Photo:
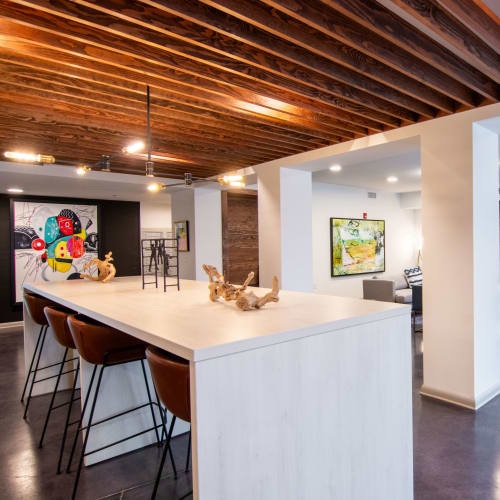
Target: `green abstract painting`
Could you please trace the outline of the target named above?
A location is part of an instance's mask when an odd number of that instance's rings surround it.
[[[330,218],[331,249],[331,276],[334,277],[350,275],[372,273],[385,271],[385,220],[379,220],[334,218]]]

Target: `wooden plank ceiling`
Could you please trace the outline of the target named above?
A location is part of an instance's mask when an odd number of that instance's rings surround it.
[[[180,177],[185,171],[204,177],[500,101],[500,19],[479,0],[136,0],[0,0],[0,150],[27,150],[54,155],[58,162],[96,162],[102,154],[113,154],[132,141],[146,136],[145,85],[151,86],[153,153],[169,156],[174,160],[154,161],[157,175]],[[122,156],[112,162],[113,171],[144,174],[144,158]]]

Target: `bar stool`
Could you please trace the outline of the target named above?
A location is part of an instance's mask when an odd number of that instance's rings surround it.
[[[84,402],[67,469],[69,473],[80,431],[86,430],[73,490],[72,499],[75,500],[84,458],[89,455],[151,431],[155,431],[158,444],[161,444],[157,428],[162,427],[165,432],[165,425],[164,416],[157,397],[156,404],[152,401],[144,363],[146,344],[114,328],[104,325],[82,315],[78,314],[69,316],[67,320],[72,337],[81,357],[94,366]],[[140,361],[149,402],[93,423],[94,413],[105,368]],[[150,407],[153,423],[152,427],[89,452],[86,451],[91,427],[92,427],[148,406]],[[100,367],[87,425],[82,427],[83,420],[89,401],[98,367]],[[160,409],[161,423],[157,425],[153,405],[157,405]],[[172,464],[175,470],[175,464],[171,453]]]
[[[58,343],[65,348],[57,378],[46,417],[39,444],[39,448],[42,448],[44,438],[52,411],[67,405],[68,407],[61,445],[57,468],[57,474],[60,474],[63,455],[72,408],[74,402],[81,398],[75,398],[76,385],[79,374],[79,357],[67,358],[69,352],[76,349],[67,321],[67,318],[75,312],[62,306],[45,306],[44,313]],[[63,374],[74,372],[74,377],[72,386],[70,399],[66,402],[56,406],[54,404],[61,377]],[[76,368],[63,372],[64,363],[77,360]]]
[[[167,452],[170,448],[170,444],[173,430],[177,417],[190,423],[191,419],[190,396],[190,374],[188,361],[175,355],[149,345],[146,351],[146,355],[155,386],[161,402],[173,415],[169,429],[167,439],[160,463],[152,494],[151,499],[154,500],[156,496]],[[181,500],[189,496],[193,492],[189,492],[180,499]],[[186,470],[189,462],[189,453],[186,468]],[[188,440],[190,445],[191,439]]]
[[[24,294],[26,307],[32,319],[40,328],[36,344],[31,360],[29,369],[27,373],[21,398],[22,403],[31,377],[31,383],[29,388],[27,400],[23,416],[26,420],[28,410],[30,403],[34,384],[57,377],[57,375],[55,375],[36,380],[36,376],[39,371],[54,367],[60,365],[60,362],[42,367],[39,366],[48,328],[48,322],[44,312],[44,307],[55,305],[54,302],[36,294],[25,292]]]

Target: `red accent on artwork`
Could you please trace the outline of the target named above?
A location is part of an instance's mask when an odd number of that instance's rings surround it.
[[[40,251],[44,249],[45,247],[45,243],[43,239],[39,238],[33,240],[31,245],[33,250]]]
[[[365,211],[363,214],[363,219],[367,219],[367,214]]]
[[[70,254],[71,254],[73,258],[79,258],[83,256],[85,252],[84,245],[84,240],[80,237],[76,236],[71,239],[68,243],[72,242],[72,250],[70,250]],[[68,251],[69,249],[69,244],[68,246]]]
[[[73,234],[73,222],[70,218],[59,216],[57,216],[57,220],[59,227],[60,231],[65,235],[68,236]]]
[[[44,263],[47,262],[47,252],[44,252],[41,257],[41,261]]]

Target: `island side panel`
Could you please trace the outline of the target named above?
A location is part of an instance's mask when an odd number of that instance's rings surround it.
[[[281,498],[300,500],[316,498],[342,500],[388,499],[409,500],[413,498],[413,468],[410,316],[404,315],[208,360],[192,363],[193,477],[196,500],[274,500]]]
[[[25,375],[28,371],[41,327],[33,321],[28,311],[26,304],[23,301],[24,340]],[[49,327],[47,332],[39,365],[39,368],[53,364],[61,361],[64,353],[64,349],[55,339],[52,329]],[[33,389],[32,396],[52,393],[56,382],[55,378],[33,384]],[[73,379],[73,373],[62,375],[58,390],[64,390],[72,387]],[[36,379],[39,380],[53,375],[57,375],[59,370],[58,366],[39,371],[36,375]],[[77,366],[72,362],[67,362],[63,371],[68,371]],[[77,356],[70,350],[67,357],[69,359]],[[29,385],[28,385],[25,398],[27,397],[29,390]],[[33,370],[36,363],[36,358],[33,364]]]

